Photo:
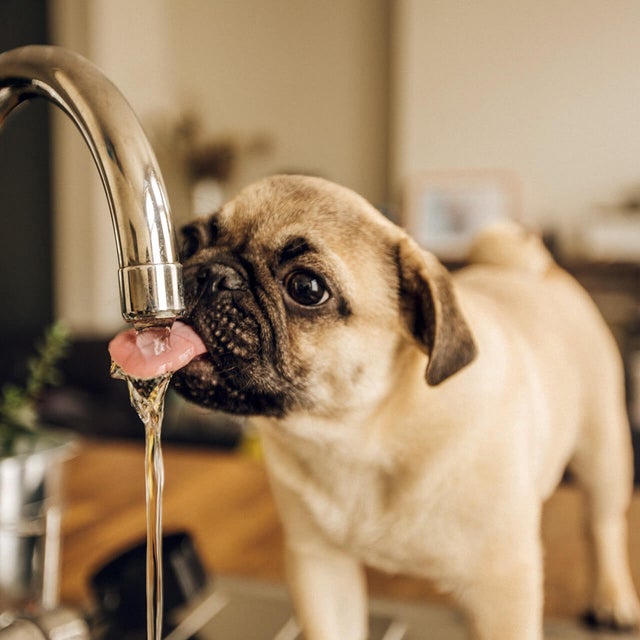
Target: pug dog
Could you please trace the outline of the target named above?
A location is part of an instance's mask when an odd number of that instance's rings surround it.
[[[364,640],[367,636],[367,606],[363,565],[427,578],[452,596],[465,614],[472,637],[478,640],[538,640],[542,639],[543,597],[540,529],[541,505],[559,483],[567,466],[586,493],[594,573],[591,620],[609,627],[631,628],[640,620],[640,608],[628,566],[625,514],[632,492],[632,452],[624,396],[623,369],[612,337],[586,292],[555,263],[537,238],[515,227],[487,232],[471,250],[472,264],[451,275],[436,258],[354,192],[316,177],[274,176],[247,187],[217,213],[184,228],[184,276],[189,322],[208,349],[175,375],[175,387],[188,399],[202,406],[251,417],[260,431],[269,475],[285,531],[288,581],[299,623],[307,640]]]

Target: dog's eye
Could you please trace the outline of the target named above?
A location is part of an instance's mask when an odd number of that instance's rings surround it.
[[[294,302],[304,306],[317,306],[322,304],[328,300],[330,296],[329,292],[323,280],[311,271],[302,270],[304,271],[295,271],[288,275],[284,282],[287,293]]]

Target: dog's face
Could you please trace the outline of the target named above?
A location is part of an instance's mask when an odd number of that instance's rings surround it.
[[[417,346],[429,355],[427,382],[436,385],[470,362],[475,354],[473,340],[456,305],[447,274],[435,259],[419,250],[404,234],[355,193],[323,180],[296,176],[276,176],[249,186],[215,215],[184,228],[183,260],[187,318],[209,350],[174,376],[174,386],[190,400],[205,406],[238,414],[281,417],[299,411],[330,417],[374,401],[388,392],[394,367],[404,350]]]

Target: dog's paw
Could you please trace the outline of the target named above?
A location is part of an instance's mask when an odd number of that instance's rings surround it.
[[[583,621],[591,628],[605,631],[622,632],[631,632],[640,630],[640,604],[631,580],[618,576],[619,580],[602,580],[595,591],[591,606],[583,617]]]
[[[590,628],[599,631],[603,631],[623,633],[631,633],[640,630],[640,621],[638,609],[634,606],[629,608],[615,610],[610,607],[591,608],[584,613],[582,617],[582,622]]]

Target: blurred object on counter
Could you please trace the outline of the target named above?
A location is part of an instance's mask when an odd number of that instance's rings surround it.
[[[640,186],[633,186],[618,204],[599,206],[589,215],[579,231],[579,253],[582,258],[597,262],[628,262],[633,263],[640,262]]]
[[[90,580],[97,603],[95,618],[96,633],[104,640],[144,640],[146,636],[146,576],[145,572],[147,545],[144,541],[126,550],[98,570]],[[172,612],[191,603],[202,594],[209,582],[206,572],[190,535],[184,531],[163,536],[162,548],[164,572],[163,577],[164,598],[163,609],[166,631],[171,631]]]
[[[149,125],[150,136],[164,176],[172,207],[174,220],[177,228],[189,222],[195,216],[211,213],[221,206],[241,184],[240,175],[246,173],[254,177],[262,176],[264,172],[251,166],[262,161],[273,153],[275,142],[268,133],[211,132],[207,130],[202,117],[194,112],[185,112],[170,120],[158,118]]]
[[[91,636],[88,624],[80,614],[73,610],[65,608],[60,608],[51,611],[47,611],[35,617],[14,617],[4,614],[0,615],[0,640],[90,640]]]

